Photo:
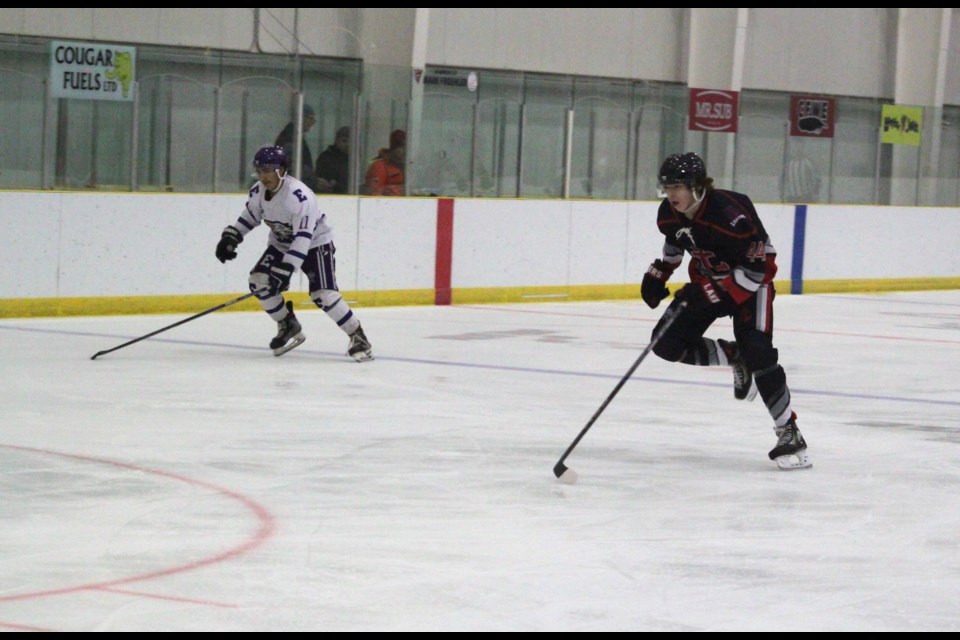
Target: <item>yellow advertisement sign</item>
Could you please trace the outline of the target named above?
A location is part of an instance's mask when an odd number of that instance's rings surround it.
[[[882,108],[882,114],[881,139],[882,143],[911,145],[919,146],[921,142],[922,120],[923,111],[922,107],[915,107],[885,104]]]

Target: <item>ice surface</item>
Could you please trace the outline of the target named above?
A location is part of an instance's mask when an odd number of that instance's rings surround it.
[[[266,347],[276,327],[262,312],[218,312],[91,361],[93,354],[177,321],[178,315],[0,320],[0,630],[124,631],[957,631],[960,619],[960,291],[887,294],[778,296],[775,338],[814,468],[783,473],[766,456],[776,440],[764,405],[734,400],[729,369],[687,367],[648,356],[565,461],[580,477],[572,486],[555,479],[552,467],[642,351],[660,314],[637,302],[357,308],[377,360],[357,364],[345,354],[348,338],[318,309],[297,309],[308,342],[278,359]],[[730,321],[720,321],[706,335],[729,338]]]

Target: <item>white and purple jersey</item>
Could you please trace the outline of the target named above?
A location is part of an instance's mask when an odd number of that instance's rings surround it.
[[[317,247],[333,242],[332,228],[326,223],[326,214],[319,212],[314,193],[301,181],[291,176],[284,176],[279,190],[270,194],[260,180],[250,189],[245,208],[234,225],[244,237],[262,222],[270,228],[268,244],[284,253],[284,261],[299,269],[311,248]]]

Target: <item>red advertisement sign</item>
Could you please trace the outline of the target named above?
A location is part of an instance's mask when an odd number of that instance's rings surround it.
[[[792,95],[790,106],[790,136],[830,138],[834,137],[834,127],[836,110],[835,99],[815,96],[806,96]]]
[[[738,102],[739,92],[733,91],[702,89],[695,89],[691,88],[689,104],[689,130],[736,133],[738,121]]]

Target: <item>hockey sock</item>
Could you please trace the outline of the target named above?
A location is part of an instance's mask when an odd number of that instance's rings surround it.
[[[316,294],[311,293],[311,297],[314,303],[321,309],[348,335],[352,334],[360,324],[350,308],[337,291],[324,290]]]
[[[729,362],[726,355],[715,340],[702,338],[699,343],[685,349],[680,357],[679,362],[696,366],[729,366]]]
[[[786,383],[786,374],[780,365],[775,365],[754,373],[754,380],[760,394],[776,426],[783,426],[789,421],[791,414],[791,395]]]

